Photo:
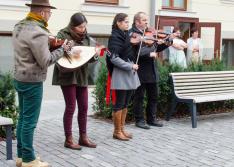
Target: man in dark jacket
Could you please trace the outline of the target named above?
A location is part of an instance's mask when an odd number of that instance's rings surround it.
[[[150,129],[150,126],[153,126],[162,127],[163,125],[156,121],[157,99],[157,95],[159,90],[157,85],[159,80],[159,76],[156,65],[155,60],[157,56],[156,52],[160,52],[168,47],[166,44],[159,44],[155,43],[152,45],[148,46],[143,42],[140,48],[140,44],[135,45],[135,52],[136,58],[138,55],[139,48],[140,49],[139,64],[138,62],[140,69],[139,67],[138,73],[141,84],[137,89],[134,96],[133,109],[135,116],[136,126],[140,128],[146,129]],[[147,22],[148,22],[146,14],[143,12],[138,12],[134,17],[133,25],[131,29],[130,28],[130,33],[136,33],[142,36],[144,31],[147,27]],[[145,91],[146,91],[147,97],[146,118],[147,124],[145,123],[144,114],[143,103]]]

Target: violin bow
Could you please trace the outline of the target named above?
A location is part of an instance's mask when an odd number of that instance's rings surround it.
[[[160,15],[158,14],[157,22],[156,27],[156,34],[157,32],[155,39],[156,37],[156,41],[158,39],[158,35],[157,37],[159,27],[159,23]],[[156,45],[155,48],[154,52],[158,51],[157,50],[158,45]]]
[[[101,57],[105,54],[103,53],[106,52],[106,55],[109,56],[111,55],[110,51],[105,47],[106,48],[102,48],[101,51],[100,55]],[[96,46],[100,46],[103,44],[101,44],[92,37],[89,35],[86,36],[91,40],[89,41],[92,41]]]
[[[158,34],[159,24],[160,16],[158,15],[156,27],[156,31]],[[156,38],[157,40],[157,36],[156,34]]]
[[[146,28],[144,28],[143,32],[142,41],[141,39],[140,44],[137,56],[136,64],[138,64],[140,53],[142,46],[143,41],[145,34]]]

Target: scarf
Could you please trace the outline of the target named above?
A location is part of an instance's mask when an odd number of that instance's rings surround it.
[[[35,13],[31,12],[29,12],[26,18],[26,20],[31,20],[37,22],[39,26],[48,32],[49,32],[48,28],[47,30],[48,24],[43,17]]]
[[[113,29],[110,37],[108,43],[108,48],[111,53],[112,54],[116,54],[120,56],[120,58],[126,61],[128,61],[128,59],[132,61],[133,60],[132,47],[130,42],[130,38],[128,32],[129,31],[123,31],[119,29]]]
[[[81,34],[74,32],[75,31],[71,28],[73,27],[69,25],[67,28],[72,38],[75,42],[79,44],[83,44],[84,39],[87,38],[87,31],[85,31],[85,32]]]

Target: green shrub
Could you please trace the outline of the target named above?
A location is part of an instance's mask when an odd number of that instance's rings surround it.
[[[174,72],[187,72],[210,71],[214,71],[231,70],[226,67],[222,61],[214,60],[207,64],[193,64],[189,65],[187,69],[183,69],[179,66],[175,65],[170,65],[166,63],[164,64],[158,63],[158,68],[160,76],[159,87],[160,90],[158,98],[158,109],[157,116],[164,117],[166,112],[170,109],[171,105],[172,95],[173,91],[172,88],[172,84],[170,80],[169,73]],[[112,103],[108,107],[105,102],[105,94],[107,74],[107,70],[105,64],[103,63],[102,67],[99,74],[93,94],[96,100],[96,102],[93,107],[93,108],[97,115],[101,116],[105,118],[111,118],[112,108]],[[234,107],[234,101],[225,101],[223,102],[215,102],[198,104],[198,111],[201,114],[205,114],[221,112],[228,111]],[[188,110],[188,106],[184,104],[179,104],[176,109],[181,111],[177,112],[175,116],[178,117],[182,117],[189,114]],[[128,109],[129,110],[128,115],[128,119],[133,119],[132,102],[131,102]],[[146,105],[146,96],[143,104]]]
[[[8,74],[0,75],[0,115],[5,117],[12,118],[14,123],[13,130],[16,128],[16,123],[18,115],[17,108],[15,104],[15,95],[16,93],[13,85],[13,81],[12,77],[10,73],[6,73]],[[5,132],[3,128],[1,126],[0,131],[0,137],[5,137]]]

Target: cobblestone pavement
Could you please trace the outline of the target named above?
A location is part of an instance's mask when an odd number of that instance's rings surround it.
[[[168,122],[163,121],[165,127],[159,128],[152,127],[150,130],[144,130],[137,128],[132,124],[127,125],[126,129],[133,133],[134,137],[130,142],[119,141],[112,139],[112,135],[113,125],[104,121],[95,119],[89,116],[88,121],[88,133],[90,138],[95,141],[98,145],[97,149],[84,148],[80,151],[71,150],[63,147],[64,139],[62,121],[62,117],[64,106],[62,99],[56,101],[44,101],[43,104],[41,117],[37,128],[35,132],[35,139],[34,143],[36,152],[43,160],[47,161],[54,167],[172,167],[176,166],[181,167],[234,167],[234,144],[233,140],[234,136],[234,113],[220,114],[216,115],[199,117],[198,128],[194,129],[191,128],[191,122],[189,118],[183,119],[174,119]],[[0,167],[9,167],[14,166],[14,161],[5,161],[5,142],[0,142]],[[78,140],[78,130],[76,121],[74,118],[73,127],[74,138]],[[13,154],[15,159],[16,145],[16,141],[13,141]],[[91,111],[88,115],[92,115]]]

